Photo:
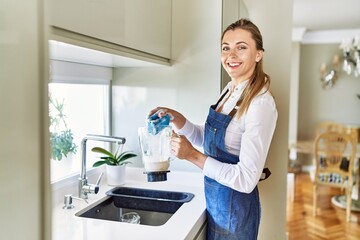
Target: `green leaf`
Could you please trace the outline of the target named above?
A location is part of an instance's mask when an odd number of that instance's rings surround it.
[[[138,155],[132,152],[126,151],[128,152],[124,152],[121,154],[120,155],[118,158],[119,162],[122,162],[130,158],[136,157]]]
[[[69,129],[59,132],[52,132],[51,131],[50,136],[52,159],[61,161],[63,154],[66,158],[68,153],[76,153],[77,151],[77,147],[73,142],[73,137],[72,133],[70,129]]]
[[[111,165],[121,165],[131,163],[130,161],[125,161],[128,159],[136,156],[138,155],[130,151],[127,151],[122,153],[118,156],[116,156],[107,150],[103,148],[99,147],[95,147],[91,149],[93,150],[91,151],[99,153],[106,155],[98,157],[103,160],[96,162],[96,166],[99,166],[104,164]]]
[[[107,163],[109,165],[117,165],[117,159],[116,159],[109,157],[105,157],[103,158]]]
[[[63,156],[67,157],[68,153],[76,153],[77,147],[73,142],[73,135],[71,131],[67,126],[66,121],[66,116],[64,113],[65,103],[63,98],[60,103],[56,98],[55,101],[49,93],[49,108],[50,130],[50,138],[52,158],[55,160],[61,160]],[[64,128],[66,130],[59,131]]]
[[[116,157],[110,152],[103,148],[99,147],[96,147],[92,148],[93,153],[94,152],[101,153],[108,156],[109,157],[115,159]]]
[[[94,163],[93,166],[94,167],[98,167],[104,164],[108,164],[107,163],[106,161],[98,161]]]

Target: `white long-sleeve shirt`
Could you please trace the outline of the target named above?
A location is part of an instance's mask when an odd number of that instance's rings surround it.
[[[257,185],[265,165],[267,155],[275,128],[278,115],[274,99],[270,93],[266,92],[255,97],[252,101],[247,111],[238,119],[236,115],[233,117],[226,130],[225,139],[225,146],[228,152],[239,156],[240,161],[236,164],[223,163],[211,157],[207,157],[203,170],[203,174],[215,180],[224,185],[241,192],[250,193]],[[233,93],[231,93],[232,85],[231,81],[222,92],[222,95],[228,88],[229,91],[218,105],[218,108],[223,105],[221,113],[225,114],[229,114],[236,104],[246,85],[246,80],[235,87]],[[196,125],[187,120],[182,129],[179,129],[179,134],[185,135],[192,144],[199,146],[203,146],[204,136],[204,125]]]

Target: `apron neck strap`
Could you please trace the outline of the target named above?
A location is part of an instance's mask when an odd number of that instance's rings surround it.
[[[215,105],[215,109],[216,109],[218,105],[229,91],[229,89],[228,89],[224,92],[223,96],[222,94],[221,96]]]
[[[241,103],[243,99],[242,94],[236,104],[232,110],[229,114],[231,117],[235,116],[236,113],[239,108]]]
[[[232,118],[236,113],[243,99],[242,96],[241,96],[237,102],[234,108],[233,108],[229,114],[230,117]],[[228,89],[224,92],[223,96],[222,94],[221,96],[217,102],[214,106],[214,111],[217,108],[218,104],[222,101],[225,96],[229,91],[229,89]]]

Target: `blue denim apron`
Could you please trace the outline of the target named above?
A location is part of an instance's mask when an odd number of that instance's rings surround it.
[[[225,186],[206,176],[204,176],[204,183],[208,221],[207,240],[230,240],[234,239],[239,240],[256,240],[257,238],[260,221],[260,208],[259,195],[257,185],[251,193],[242,193]],[[224,163],[237,164],[239,160],[239,156],[230,153],[226,151],[224,142],[226,130],[236,110],[234,109],[228,116],[215,111],[217,105],[226,93],[220,99],[217,104],[211,106],[209,112],[205,125],[204,146],[204,151],[206,155]]]

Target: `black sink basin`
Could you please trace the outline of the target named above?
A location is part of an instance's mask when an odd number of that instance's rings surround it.
[[[122,187],[117,187],[106,192],[106,197],[82,210],[75,214],[76,216],[103,220],[117,221],[120,222],[122,214],[130,212],[136,212],[140,217],[140,224],[146,225],[157,226],[165,224],[178,209],[185,203],[190,201],[195,196],[191,193],[167,191]]]
[[[113,197],[114,203],[116,207],[123,208],[121,207],[127,208],[153,211],[169,213],[174,213],[180,208],[183,203],[191,201],[194,195],[190,193],[182,192],[166,191],[146,189],[135,188],[121,187],[117,187],[106,192],[106,195]]]

